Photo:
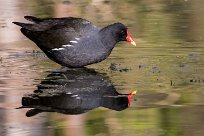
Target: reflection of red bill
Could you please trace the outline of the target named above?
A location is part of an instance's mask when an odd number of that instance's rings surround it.
[[[130,34],[127,30],[127,34],[126,41],[130,43],[135,46],[136,46],[136,43],[135,43],[130,35]]]
[[[130,106],[130,102],[133,96],[136,95],[137,91],[134,91],[129,94],[128,95],[128,108]]]

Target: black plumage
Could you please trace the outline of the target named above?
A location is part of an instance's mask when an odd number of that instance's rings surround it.
[[[127,27],[121,23],[115,23],[107,26],[101,29],[98,28],[90,22],[84,19],[80,18],[69,17],[61,18],[48,18],[42,19],[30,16],[25,16],[25,18],[33,23],[28,23],[12,22],[15,24],[22,27],[21,32],[27,37],[33,41],[49,58],[63,66],[72,67],[81,67],[95,63],[99,62],[107,58],[110,54],[116,43],[120,41],[124,41],[133,42],[127,40],[128,34]]]

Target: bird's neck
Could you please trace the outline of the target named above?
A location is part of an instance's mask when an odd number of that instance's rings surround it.
[[[113,49],[116,43],[120,41],[117,41],[114,33],[112,25],[108,25],[110,26],[107,26],[101,29],[99,33],[100,35],[101,40],[103,44],[106,48]]]

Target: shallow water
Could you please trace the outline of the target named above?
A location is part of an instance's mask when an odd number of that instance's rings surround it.
[[[120,1],[114,0],[110,1],[96,0],[82,2],[77,0],[49,2],[45,0],[27,1],[8,0],[6,1],[1,1],[0,10],[0,51],[0,133],[2,136],[17,135],[25,136],[58,135],[66,136],[95,135],[108,135],[112,136],[116,135],[141,136],[147,135],[154,136],[202,136],[204,133],[204,95],[203,91],[204,87],[204,40],[203,42],[204,32],[203,1],[199,0],[195,1],[183,0],[168,0],[164,1],[154,0],[138,0]],[[98,26],[102,27],[108,24],[120,21],[127,25],[132,36],[137,43],[137,47],[133,47],[124,42],[117,44],[109,58],[102,62],[87,67],[88,70],[95,71],[89,73],[77,71],[78,72],[69,71],[68,75],[59,73],[52,74],[49,70],[54,70],[62,68],[47,58],[38,47],[27,39],[20,33],[19,28],[11,23],[13,21],[24,21],[23,15],[33,15],[41,17],[51,17],[74,16],[85,18],[93,22]],[[29,98],[40,99],[37,106],[32,106],[30,101],[26,103],[31,105],[23,108],[15,109],[22,106],[21,99],[29,96]],[[129,108],[127,105],[127,95],[123,95],[134,91],[137,90],[137,94],[132,98]],[[80,109],[84,108],[85,110],[66,110],[70,108],[69,104],[72,99],[77,102],[70,106],[79,104]],[[26,113],[33,108],[38,109],[32,117],[26,117]],[[88,91],[86,96],[82,96],[81,90]],[[70,115],[74,111],[78,111],[77,115]],[[72,90],[76,90],[72,95],[68,92]],[[124,99],[123,101],[118,102],[117,99]],[[86,112],[80,115],[79,111]],[[64,112],[69,111],[64,114],[57,112]],[[42,98],[50,99],[49,101]],[[124,104],[123,108],[120,107]]]

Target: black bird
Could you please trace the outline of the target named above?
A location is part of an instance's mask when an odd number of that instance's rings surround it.
[[[33,108],[27,112],[26,116],[30,117],[42,112],[55,112],[72,115],[75,114],[81,114],[89,111],[95,108],[100,107],[105,107],[113,110],[120,111],[125,109],[129,107],[132,96],[137,92],[133,92],[128,94],[122,94],[118,93],[108,77],[105,74],[99,73],[91,69],[83,69],[77,68],[79,69],[70,69],[65,72],[61,73],[52,73],[48,75],[46,79],[42,80],[42,82],[38,85],[38,89],[33,92],[35,93],[25,95],[22,99],[22,108]]]
[[[116,43],[121,41],[125,41],[129,42],[133,45],[136,45],[132,39],[128,31],[126,26],[121,23],[115,23],[107,26],[101,29],[98,28],[89,21],[81,18],[68,17],[60,18],[46,18],[42,19],[31,16],[25,16],[24,18],[34,23],[30,23],[12,22],[15,24],[22,27],[21,30],[22,33],[36,44],[50,59],[63,66],[70,67],[81,67],[95,63],[101,62],[109,56]]]

